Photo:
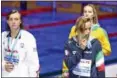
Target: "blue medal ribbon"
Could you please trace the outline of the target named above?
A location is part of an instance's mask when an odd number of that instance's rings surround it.
[[[8,37],[8,47],[11,51],[10,56],[7,58],[9,62],[14,63],[13,57],[14,59],[13,54],[15,52],[13,52],[17,43],[19,38],[21,34],[21,32],[20,30],[16,38],[12,47],[10,46],[11,44],[11,39],[12,38]],[[15,61],[19,61],[17,60],[15,59]]]

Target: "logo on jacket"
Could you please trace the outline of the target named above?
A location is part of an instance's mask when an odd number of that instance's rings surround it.
[[[20,43],[20,47],[23,48],[24,48],[24,43]]]
[[[73,51],[71,52],[75,55],[77,51]]]
[[[37,48],[35,46],[33,49],[33,52],[36,52],[37,50]]]
[[[67,50],[65,50],[65,54],[66,56],[69,55],[69,51]]]
[[[92,54],[91,53],[93,52],[91,51],[84,51],[84,53]]]

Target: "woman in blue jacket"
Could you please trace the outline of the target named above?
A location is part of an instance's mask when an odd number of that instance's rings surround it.
[[[92,26],[91,20],[90,18],[82,17],[80,17],[76,22],[76,29],[75,31],[79,33],[79,34],[69,40],[68,41],[65,45],[65,57],[64,59],[65,63],[67,66],[69,70],[65,72],[68,72],[69,74],[69,78],[82,78],[87,77],[85,78],[90,77],[102,77],[104,78],[105,76],[105,72],[104,57],[100,43],[97,39],[93,38],[90,34],[91,30],[91,24]]]

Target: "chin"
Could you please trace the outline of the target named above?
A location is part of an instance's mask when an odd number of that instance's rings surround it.
[[[19,27],[14,27],[11,29],[15,30],[19,29]]]

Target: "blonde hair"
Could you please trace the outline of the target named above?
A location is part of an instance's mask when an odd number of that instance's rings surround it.
[[[76,20],[76,25],[75,32],[82,33],[84,32],[85,28],[85,23],[87,22],[91,22],[91,19],[89,18],[87,18],[83,16],[82,16]]]
[[[94,14],[92,18],[94,24],[97,24],[98,22],[98,18],[96,9],[94,5],[93,4],[89,4],[83,7],[90,6],[93,10],[93,12]]]

